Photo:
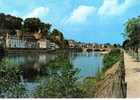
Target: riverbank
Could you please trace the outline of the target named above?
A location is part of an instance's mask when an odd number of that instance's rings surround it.
[[[139,87],[140,83],[140,62],[138,62],[133,58],[125,52],[124,55],[125,68],[126,72],[126,76],[125,76],[127,84],[127,97],[130,98],[140,98],[140,85]]]
[[[31,54],[38,53],[43,53],[54,52],[56,50],[44,49],[38,49],[34,48],[36,49],[28,48],[25,49],[21,48],[11,48],[7,49],[4,49],[6,55],[7,54],[20,54],[33,53]]]
[[[119,58],[119,61],[115,60],[118,59],[114,56],[119,54],[114,53],[116,54],[114,55],[113,53],[108,55],[106,56],[108,57],[105,57],[106,64],[104,65],[108,65],[104,68],[103,66],[103,72],[101,74],[99,81],[97,81],[96,86],[96,90],[95,97],[100,98],[125,98],[126,96],[126,90],[125,75],[124,59],[122,52]],[[115,61],[115,64],[112,63]]]
[[[5,54],[34,54],[47,53],[58,53],[64,51],[69,51],[67,50],[72,51],[80,51],[76,49],[52,49],[54,50],[50,49],[41,49],[33,48],[35,49],[29,48],[24,48],[26,49],[20,48],[7,48],[9,49],[4,49]]]
[[[15,65],[20,66],[17,68],[22,68],[19,70],[21,70],[25,84],[25,88],[27,91],[27,95],[29,92],[29,97],[31,92],[35,92],[36,89],[38,85],[38,82],[44,82],[44,78],[46,80],[48,80],[48,76],[51,77],[56,74],[53,74],[53,73],[61,71],[65,71],[66,68],[69,68],[69,65],[67,65],[65,59],[67,58],[61,59],[61,56],[66,56],[72,65],[74,69],[77,69],[77,74],[75,75],[77,78],[78,79],[76,83],[78,86],[78,88],[83,88],[85,93],[86,91],[86,95],[81,95],[81,97],[85,96],[86,97],[94,97],[94,93],[95,89],[94,88],[96,80],[93,78],[91,78],[91,76],[95,76],[99,68],[101,68],[103,55],[99,54],[101,53],[92,52],[88,53],[89,52],[70,52],[68,53],[67,51],[65,52],[57,50],[58,51],[52,52],[54,53],[38,54],[13,54],[5,55],[4,60],[10,62],[8,63],[7,63],[9,67],[13,65],[14,67]],[[79,82],[79,81],[81,81],[82,87]],[[50,64],[48,63],[53,62]],[[73,75],[74,73],[70,74]],[[67,82],[67,79],[66,81],[63,82]],[[51,75],[48,74],[50,73]]]
[[[58,53],[70,51],[75,52],[83,52],[82,49],[78,48],[71,48],[57,49],[51,50],[53,49],[40,49],[34,48],[36,49],[28,48],[24,48],[26,49],[20,48],[7,48],[9,49],[4,49],[4,53],[7,54],[32,54],[37,53],[35,54],[46,53]],[[95,51],[93,52],[98,52],[102,54],[106,54],[110,51]]]

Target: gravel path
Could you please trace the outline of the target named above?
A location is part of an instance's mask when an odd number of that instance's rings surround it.
[[[126,76],[125,76],[127,84],[127,97],[130,98],[140,98],[140,62],[136,62],[136,60],[134,59],[126,53],[124,53],[124,60],[126,72]]]

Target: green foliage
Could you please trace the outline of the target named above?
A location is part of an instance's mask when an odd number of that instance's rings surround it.
[[[58,55],[55,59],[50,61],[47,66],[51,67],[49,68],[55,68],[53,67],[57,68],[61,68],[59,67],[63,68],[72,67],[72,66],[68,57],[69,56],[62,55]]]
[[[95,93],[96,88],[95,90],[96,80],[96,78],[94,77],[88,77],[86,78],[81,82],[77,85],[82,89],[80,90],[83,90],[85,94],[84,93],[84,97],[91,98],[93,98]]]
[[[51,27],[51,24],[47,23],[47,24],[42,22],[41,23],[40,27],[41,31],[45,37],[49,39],[49,35]]]
[[[39,18],[26,18],[24,21],[24,28],[29,32],[35,32],[39,30],[41,21],[40,20]]]
[[[53,30],[50,35],[50,38],[55,39],[61,40],[62,41],[64,39],[63,34],[64,33],[62,33],[58,30],[57,29],[53,29]],[[59,38],[56,38],[57,35]]]
[[[41,22],[39,18],[26,18],[24,21],[23,27],[22,28],[23,32],[36,32],[40,30],[41,30],[41,31],[45,37],[47,37],[51,27],[51,24],[48,24]]]
[[[44,83],[39,86],[34,94],[35,97],[47,98],[51,97],[49,98],[56,98],[60,97],[58,98],[71,97],[83,97],[84,95],[84,93],[82,89],[80,89],[76,83],[76,82],[78,79],[77,77],[78,69],[73,68],[73,66],[72,66],[67,58],[68,57],[63,56],[59,57],[52,61],[48,65],[49,68],[52,67],[52,69],[51,73],[48,74],[50,74],[50,78]],[[57,69],[58,68],[60,69]]]
[[[121,51],[120,49],[112,49],[109,54],[107,54],[105,55],[103,60],[104,64],[104,68],[103,66],[102,70],[104,73],[108,68],[112,67],[113,63],[114,64],[120,59]]]
[[[52,76],[46,81],[49,81],[45,84],[40,85],[37,90],[35,94],[35,97],[47,98],[51,98],[49,97],[53,98],[72,97],[82,97],[83,95],[82,90],[78,88],[78,87],[75,83],[77,79],[74,75],[76,72],[76,70],[72,70],[73,69],[69,70],[61,71],[59,73],[55,74]]]
[[[98,70],[95,77],[97,81],[101,80],[104,73],[98,68]]]
[[[128,50],[130,46],[130,43],[129,45],[130,41],[129,40],[125,40],[123,43],[122,47],[126,50]]]
[[[52,33],[50,30],[51,30],[51,24],[42,22],[41,21],[39,18],[26,18],[23,22],[23,19],[21,18],[9,15],[6,15],[2,13],[0,13],[0,24],[1,22],[0,27],[1,28],[0,33],[4,34],[3,33],[15,34],[16,33],[15,30],[18,29],[22,31],[23,33],[27,33],[32,34],[30,33],[38,32],[40,30],[43,35],[43,37],[44,37],[51,40],[51,41],[56,43],[60,48],[64,48],[68,47],[68,41],[64,39],[63,33],[61,32],[57,29],[53,29]]]
[[[25,90],[23,85],[19,83],[20,79],[21,72],[18,66],[16,66],[10,65],[8,61],[4,60],[2,62],[1,60],[0,67],[0,97],[22,97],[26,94],[24,94]]]
[[[26,92],[24,91],[26,91],[24,85],[20,84],[15,84],[14,86],[9,88],[5,93],[5,97],[12,98],[27,98],[28,96]]]
[[[134,17],[136,18],[129,19],[125,25],[125,32],[123,34],[127,40],[128,40],[126,45],[130,47],[128,48],[131,48],[133,51],[138,52],[138,48],[140,43],[140,17]]]
[[[68,45],[68,41],[64,40],[64,38],[63,33],[56,29],[55,29],[51,32],[50,36],[49,36],[51,41],[54,42],[62,48],[64,48]]]
[[[9,15],[5,15],[4,13],[0,13],[0,24],[1,22],[0,27],[2,29],[7,29],[11,30],[20,29],[22,25],[22,19],[21,18]]]

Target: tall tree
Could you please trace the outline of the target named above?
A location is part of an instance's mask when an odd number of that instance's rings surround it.
[[[53,29],[53,30],[50,35],[51,40],[52,39],[56,39],[54,40],[58,39],[62,41],[63,39],[64,41],[64,38],[63,33],[56,29]]]
[[[23,28],[25,32],[35,32],[39,30],[41,26],[41,22],[39,18],[26,18],[24,21],[24,23]]]
[[[40,27],[41,31],[46,38],[48,38],[50,32],[51,26],[51,24],[47,23],[47,24],[42,22]]]
[[[0,27],[1,29],[12,30],[12,31],[17,29],[21,29],[22,25],[22,21],[23,21],[21,18],[9,15],[6,15],[2,13],[0,13]]]
[[[125,25],[125,32],[123,34],[128,41],[129,39],[129,47],[130,49],[138,54],[138,49],[140,45],[140,17],[134,17],[136,18],[129,19]]]
[[[65,46],[65,43],[63,33],[56,29],[53,29],[53,30],[50,35],[50,39],[53,43],[54,42],[62,48],[66,47]]]

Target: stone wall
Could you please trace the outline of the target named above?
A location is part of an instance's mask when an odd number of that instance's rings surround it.
[[[105,75],[103,79],[98,82],[97,81],[96,90],[95,97],[98,98],[126,98],[126,90],[125,75],[124,59],[123,55],[122,54],[120,61],[113,65],[112,68],[108,69],[105,73]]]

